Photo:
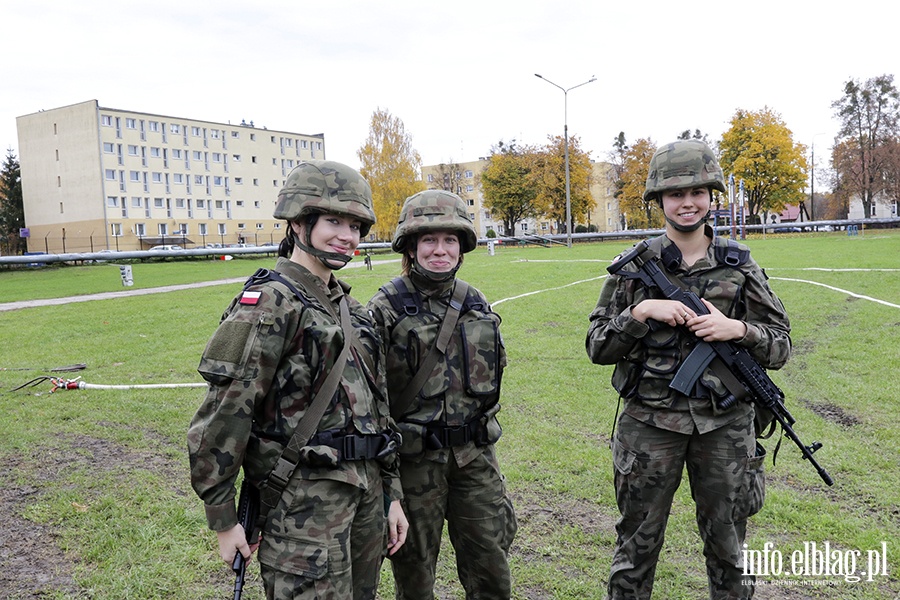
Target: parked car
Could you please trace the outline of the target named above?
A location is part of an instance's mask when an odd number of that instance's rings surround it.
[[[148,249],[154,251],[180,251],[184,249],[179,245],[157,245]]]

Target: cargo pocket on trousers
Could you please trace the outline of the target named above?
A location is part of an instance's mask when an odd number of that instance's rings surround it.
[[[614,440],[612,445],[616,498],[619,509],[624,518],[629,519],[640,518],[643,512],[642,496],[640,486],[635,483],[638,475],[635,471],[636,453],[623,446],[618,440]]]
[[[290,574],[311,580],[320,580],[328,573],[328,547],[318,541],[310,539],[283,537],[264,532],[258,553],[259,563],[274,571]]]
[[[744,476],[743,493],[736,505],[735,521],[742,521],[759,512],[764,504],[765,496],[765,485],[764,462],[766,455],[766,450],[761,444],[756,443],[755,456],[746,458],[746,467]]]

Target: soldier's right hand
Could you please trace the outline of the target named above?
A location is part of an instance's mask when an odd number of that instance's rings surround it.
[[[236,524],[233,528],[225,531],[217,532],[219,551],[220,556],[227,565],[232,566],[237,552],[239,552],[249,561],[252,551],[246,540],[246,535],[244,529],[240,524]]]

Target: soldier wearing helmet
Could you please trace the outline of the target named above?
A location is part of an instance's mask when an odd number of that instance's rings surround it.
[[[349,295],[350,287],[335,277],[333,271],[344,266],[375,219],[369,185],[355,170],[338,162],[310,160],[292,170],[279,196],[273,216],[287,220],[288,231],[273,270],[261,269],[247,280],[241,293],[231,302],[205,349],[198,370],[209,384],[207,396],[192,420],[188,433],[192,485],[205,504],[208,526],[217,532],[220,556],[230,565],[237,552],[249,559],[253,550],[235,512],[235,481],[242,468],[244,479],[261,492],[261,533],[258,555],[267,598],[374,598],[387,534],[389,552],[396,552],[405,542],[407,523],[399,502],[402,495],[396,455],[401,440],[388,410],[384,363],[377,332],[366,310]],[[385,519],[385,501],[391,510]],[[336,372],[340,380],[327,378]]]
[[[702,140],[681,140],[662,146],[651,158],[644,199],[657,199],[666,217],[665,233],[649,242],[667,279],[700,295],[710,314],[698,315],[687,306],[633,280],[613,274],[605,281],[586,336],[586,350],[593,363],[615,365],[611,383],[625,403],[612,443],[616,497],[621,514],[608,587],[608,598],[650,599],[656,566],[673,498],[686,464],[706,563],[710,598],[751,598],[754,577],[744,574],[742,546],[748,517],[760,510],[764,499],[763,448],[755,439],[759,433],[752,404],[743,401],[723,410],[716,404],[729,393],[713,366],[704,370],[688,396],[668,386],[696,341],[732,341],[745,348],[764,368],[779,369],[791,355],[790,324],[783,305],[768,285],[767,278],[745,246],[717,236],[705,222],[710,210],[713,190],[725,191],[724,177],[712,151]]]
[[[477,247],[476,233],[464,201],[453,193],[432,189],[411,196],[404,202],[391,248],[402,255],[402,275],[383,286],[367,305],[379,329],[386,357],[391,413],[402,433],[400,473],[404,496],[403,507],[411,529],[405,545],[391,558],[398,599],[434,598],[435,569],[444,523],[448,523],[456,553],[458,573],[468,598],[508,599],[512,593],[507,554],[516,531],[515,513],[500,472],[494,445],[502,433],[497,419],[502,371],[506,364],[506,354],[499,331],[500,317],[494,313],[483,294],[456,276],[465,254]]]

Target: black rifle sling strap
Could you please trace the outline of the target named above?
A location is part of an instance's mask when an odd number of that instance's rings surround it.
[[[398,419],[403,416],[424,384],[426,379],[431,375],[435,365],[440,357],[444,355],[459,318],[469,287],[466,282],[457,279],[454,286],[454,290],[435,343],[430,348],[428,353],[421,363],[414,377],[395,401],[392,399],[391,413]]]
[[[349,356],[353,331],[347,298],[343,296],[340,300],[340,323],[344,337],[343,347],[332,368],[317,391],[267,480],[266,485],[259,493],[263,512],[267,512],[277,505],[289,481],[299,462],[299,452],[316,432],[327,407],[336,392]]]

